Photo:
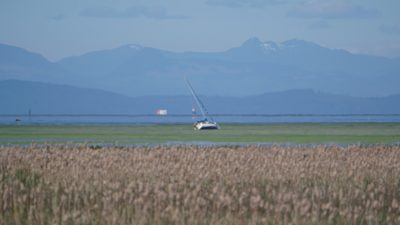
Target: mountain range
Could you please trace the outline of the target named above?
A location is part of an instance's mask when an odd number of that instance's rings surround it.
[[[100,89],[131,97],[146,96],[166,96],[187,95],[188,91],[183,77],[188,78],[199,93],[206,96],[228,96],[233,97],[260,96],[264,93],[278,92],[283,93],[288,90],[298,90],[311,89],[320,92],[343,96],[374,97],[381,97],[400,93],[398,85],[400,81],[400,59],[392,59],[381,57],[353,54],[343,50],[326,48],[310,42],[299,40],[291,40],[280,43],[270,42],[263,42],[255,38],[251,38],[238,47],[219,52],[174,52],[136,45],[126,45],[113,49],[91,52],[78,56],[68,57],[56,62],[50,62],[39,54],[30,52],[20,48],[7,45],[0,45],[0,80],[19,80],[68,85],[83,88]]]
[[[71,86],[27,81],[7,80],[0,82],[0,114],[28,114],[29,110],[33,114],[153,114],[158,109],[167,109],[170,114],[190,114],[193,102],[191,96],[186,95],[170,96],[160,96],[128,97],[123,95],[97,89],[79,88]],[[400,95],[394,95],[383,97],[353,97],[329,94],[318,92],[308,89],[267,93],[260,95],[241,97],[220,97],[200,96],[210,113],[215,114],[400,114]]]

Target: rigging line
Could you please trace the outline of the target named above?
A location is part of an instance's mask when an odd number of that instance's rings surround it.
[[[192,95],[195,100],[197,105],[201,112],[204,119],[208,118],[207,117],[206,115],[208,114],[207,111],[206,111],[204,106],[200,100],[197,96],[193,88],[190,83],[185,76],[185,80],[190,90]]]

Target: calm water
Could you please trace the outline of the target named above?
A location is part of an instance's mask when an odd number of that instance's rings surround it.
[[[163,124],[186,123],[194,123],[198,118],[193,118],[189,115],[171,115],[165,116],[143,115],[34,115],[30,116],[26,115],[0,115],[0,124]],[[400,114],[390,115],[385,115],[379,114],[381,115],[214,115],[213,117],[215,121],[222,123],[308,123],[341,123],[364,122],[400,122]]]

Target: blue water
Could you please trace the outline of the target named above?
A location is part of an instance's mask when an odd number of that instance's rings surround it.
[[[25,115],[0,115],[0,124],[165,124],[188,123],[194,123],[198,118],[193,118],[189,115],[174,115],[164,116],[142,115],[35,115],[31,116]],[[355,123],[393,122],[400,123],[400,114],[390,115],[385,115],[381,114],[377,115],[281,115],[278,114],[274,115],[217,115],[213,116],[214,120],[220,123]]]

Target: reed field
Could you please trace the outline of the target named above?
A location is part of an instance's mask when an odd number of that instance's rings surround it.
[[[335,145],[324,145],[311,147],[299,146],[261,146],[255,145],[243,146],[208,146],[178,145],[143,147],[105,147],[82,145],[34,145],[30,146],[0,146],[0,224],[102,224],[106,225],[143,224],[191,224],[224,224],[228,225],[271,224],[321,225],[328,224],[400,224],[400,145],[374,145],[368,146],[358,145],[343,147]]]

